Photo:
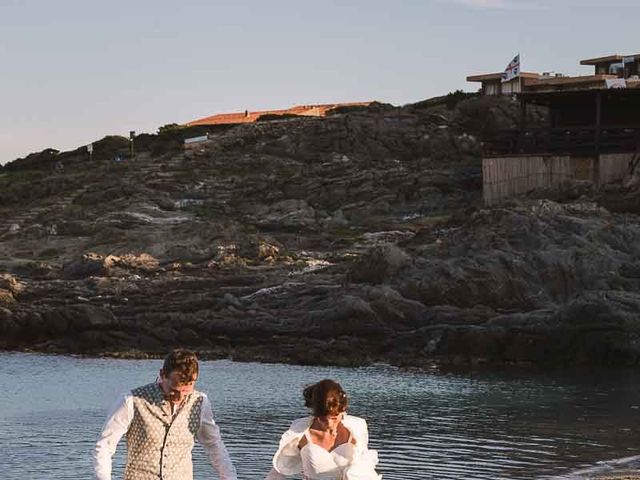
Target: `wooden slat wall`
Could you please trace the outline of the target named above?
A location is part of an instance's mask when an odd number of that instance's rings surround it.
[[[599,175],[598,184],[602,185],[622,180],[631,173],[631,163],[634,157],[634,154],[624,153],[619,154],[601,154],[599,160]]]
[[[491,157],[483,159],[483,193],[485,205],[493,205],[507,198],[514,197],[536,189],[552,186],[574,178],[574,174],[570,156],[520,156],[516,157]]]
[[[493,205],[505,199],[515,197],[536,189],[556,186],[566,181],[575,180],[588,180],[600,185],[623,180],[630,172],[630,165],[634,158],[634,154],[602,154],[599,158],[597,166],[594,158],[588,157],[554,156],[547,155],[503,157],[488,157],[483,159],[483,194],[485,205]]]

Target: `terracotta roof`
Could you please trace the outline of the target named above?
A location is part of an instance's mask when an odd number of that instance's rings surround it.
[[[252,123],[258,120],[262,115],[290,115],[311,116],[324,117],[328,111],[338,107],[351,106],[368,106],[373,102],[352,102],[350,103],[320,104],[294,106],[288,109],[238,112],[217,114],[188,122],[186,126],[205,125],[216,125],[231,124]]]
[[[502,77],[502,72],[496,72],[498,73],[479,74],[477,75],[467,76],[466,80],[469,82],[479,82],[495,80],[500,80]],[[540,74],[532,72],[521,72],[520,75],[521,77],[529,79],[534,78],[538,78]]]
[[[625,55],[615,54],[607,56],[588,59],[582,60],[580,62],[581,65],[595,65],[605,63],[611,63],[618,62],[622,61],[624,57],[632,57],[630,56],[636,57],[636,59],[640,58],[640,54],[630,55]]]

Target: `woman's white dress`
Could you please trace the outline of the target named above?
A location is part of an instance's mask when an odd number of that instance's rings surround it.
[[[306,435],[313,421],[313,417],[308,417],[296,420],[282,436],[278,450],[273,458],[273,467],[265,480],[283,480],[288,476],[302,474],[305,480],[380,480],[382,477],[376,473],[375,468],[378,462],[377,451],[368,449],[368,428],[365,420],[355,416],[345,415],[342,421],[343,425],[349,430],[356,444],[348,443],[340,445],[330,452],[318,445],[312,443],[307,436],[307,442],[302,449],[298,448],[301,438]]]

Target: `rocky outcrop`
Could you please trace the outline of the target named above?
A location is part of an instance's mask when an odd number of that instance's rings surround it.
[[[13,295],[19,295],[23,293],[25,289],[25,285],[18,280],[12,275],[4,273],[5,274],[0,274],[0,288],[8,292]]]
[[[81,150],[63,153],[65,170],[45,170],[36,156],[0,175],[0,308],[0,348],[124,356],[161,354],[172,346],[189,346],[212,358],[348,365],[382,361],[411,366],[496,364],[541,365],[593,364],[604,365],[637,364],[640,360],[640,226],[634,201],[639,193],[633,184],[596,192],[585,188],[570,197],[530,198],[486,210],[481,203],[481,150],[483,137],[513,121],[509,100],[470,98],[456,105],[428,102],[402,108],[378,106],[319,119],[300,118],[244,125],[211,132],[200,148],[184,153],[164,148],[166,138],[145,137],[135,158],[116,163],[108,154],[89,160]]]
[[[111,255],[103,255],[91,252],[83,255],[78,259],[67,262],[62,267],[62,272],[65,279],[81,279],[93,276],[103,277],[108,276],[115,276],[127,274],[131,271],[138,271],[147,273],[152,272],[158,269],[159,264],[158,260],[146,253],[138,254],[140,255],[126,254],[121,256]]]

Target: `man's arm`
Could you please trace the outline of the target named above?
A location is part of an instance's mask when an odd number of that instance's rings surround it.
[[[97,480],[111,480],[112,457],[116,450],[117,445],[121,438],[127,431],[133,417],[133,405],[131,395],[128,393],[121,396],[114,406],[105,423],[102,431],[96,443],[93,457],[94,477]]]
[[[227,450],[222,440],[219,428],[213,418],[213,414],[210,401],[206,395],[204,395],[202,406],[200,427],[197,436],[198,441],[202,444],[212,465],[217,472],[220,480],[237,480],[237,474],[235,468],[232,463]]]

